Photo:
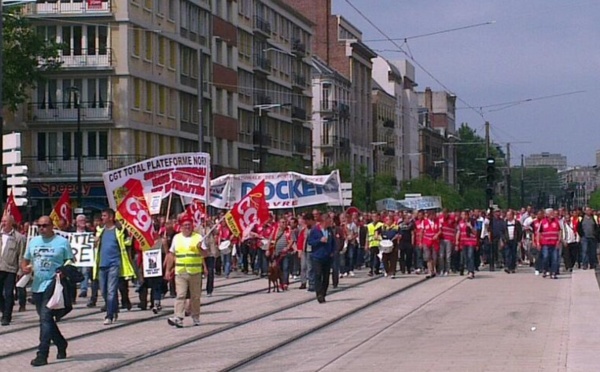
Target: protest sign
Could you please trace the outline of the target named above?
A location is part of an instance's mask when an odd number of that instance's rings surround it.
[[[240,200],[262,181],[265,180],[265,197],[270,209],[281,209],[301,207],[327,203],[341,200],[341,188],[339,174],[337,170],[327,175],[310,176],[294,172],[251,174],[227,175],[217,178],[211,182],[211,205],[217,208],[230,209],[234,203]]]
[[[95,255],[94,251],[95,241],[95,234],[91,232],[85,232],[81,233],[73,232],[74,233],[54,229],[55,235],[61,236],[68,240],[70,244],[74,258],[74,264],[78,267],[93,267],[95,264]],[[39,231],[37,226],[31,225],[28,230],[27,241],[27,245],[28,247],[32,238],[39,235]]]
[[[116,209],[118,204],[117,200],[120,193],[119,188],[123,187],[128,180],[139,180],[142,184],[144,194],[157,192],[161,193],[162,197],[167,197],[173,193],[187,197],[191,197],[207,201],[209,196],[210,179],[210,155],[206,153],[179,153],[159,156],[118,169],[105,172],[103,178],[109,203],[112,208]]]
[[[144,278],[159,277],[163,275],[162,266],[162,252],[160,248],[156,249],[147,250],[143,252],[143,274]]]

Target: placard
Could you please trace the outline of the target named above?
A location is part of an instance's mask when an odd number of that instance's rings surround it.
[[[78,267],[94,267],[95,263],[95,255],[94,248],[96,239],[95,234],[91,232],[75,233],[67,232],[55,229],[53,230],[55,234],[63,237],[69,241],[75,261],[74,265]],[[38,227],[34,225],[30,225],[28,230],[27,241],[27,245],[28,247],[32,238],[39,235],[39,231]]]
[[[163,273],[162,266],[162,249],[151,249],[143,252],[143,274],[144,278],[157,277],[162,277]]]

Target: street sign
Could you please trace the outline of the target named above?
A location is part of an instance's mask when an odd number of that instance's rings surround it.
[[[7,167],[7,175],[18,175],[27,174],[28,172],[28,167],[25,165],[13,165]]]
[[[3,135],[3,150],[17,150],[21,149],[21,134],[19,133],[10,133],[12,134],[7,134]]]
[[[24,176],[12,176],[7,178],[7,185],[10,186],[21,186],[26,185],[28,181],[28,177]]]
[[[21,163],[21,151],[16,150],[18,151],[12,151],[3,153],[2,156],[2,164],[9,165],[14,165],[20,163]]]
[[[27,189],[26,187],[14,186],[12,188],[12,194],[16,197],[23,197],[27,195]]]
[[[28,202],[28,199],[26,198],[16,198],[16,197],[14,198],[15,204],[19,207],[26,206]]]

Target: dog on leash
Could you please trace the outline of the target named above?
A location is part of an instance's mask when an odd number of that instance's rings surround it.
[[[268,272],[268,293],[272,292],[271,291],[271,284],[273,285],[274,289],[278,292],[280,292],[281,277],[281,271],[279,266],[277,260],[273,260],[269,265]]]

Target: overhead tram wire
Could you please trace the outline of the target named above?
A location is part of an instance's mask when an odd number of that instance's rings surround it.
[[[587,91],[583,90],[578,90],[576,91],[572,91],[550,95],[537,97],[505,102],[486,105],[480,106],[481,110],[482,109],[501,107],[496,110],[488,110],[487,112],[489,113],[503,110],[520,104],[532,102],[560,97],[577,94],[584,93]],[[470,107],[457,107],[456,110],[470,109]],[[508,107],[502,107],[506,105]]]
[[[427,37],[441,34],[453,32],[473,28],[488,25],[494,24],[496,21],[489,21],[487,22],[481,23],[464,26],[443,30],[417,35],[399,38],[392,38],[391,40],[405,41],[414,39]],[[390,39],[370,39],[362,41],[366,42],[381,42],[390,41]]]
[[[464,104],[476,113],[484,120],[486,120],[482,112],[478,111],[475,107],[471,105],[458,95],[456,94],[447,86],[436,77],[427,69],[419,62],[408,53],[393,39],[388,35],[368,17],[349,0],[345,0],[348,5],[352,8],[373,27],[402,53],[406,56],[427,75],[437,83],[448,92],[456,96],[457,100],[458,100]]]

